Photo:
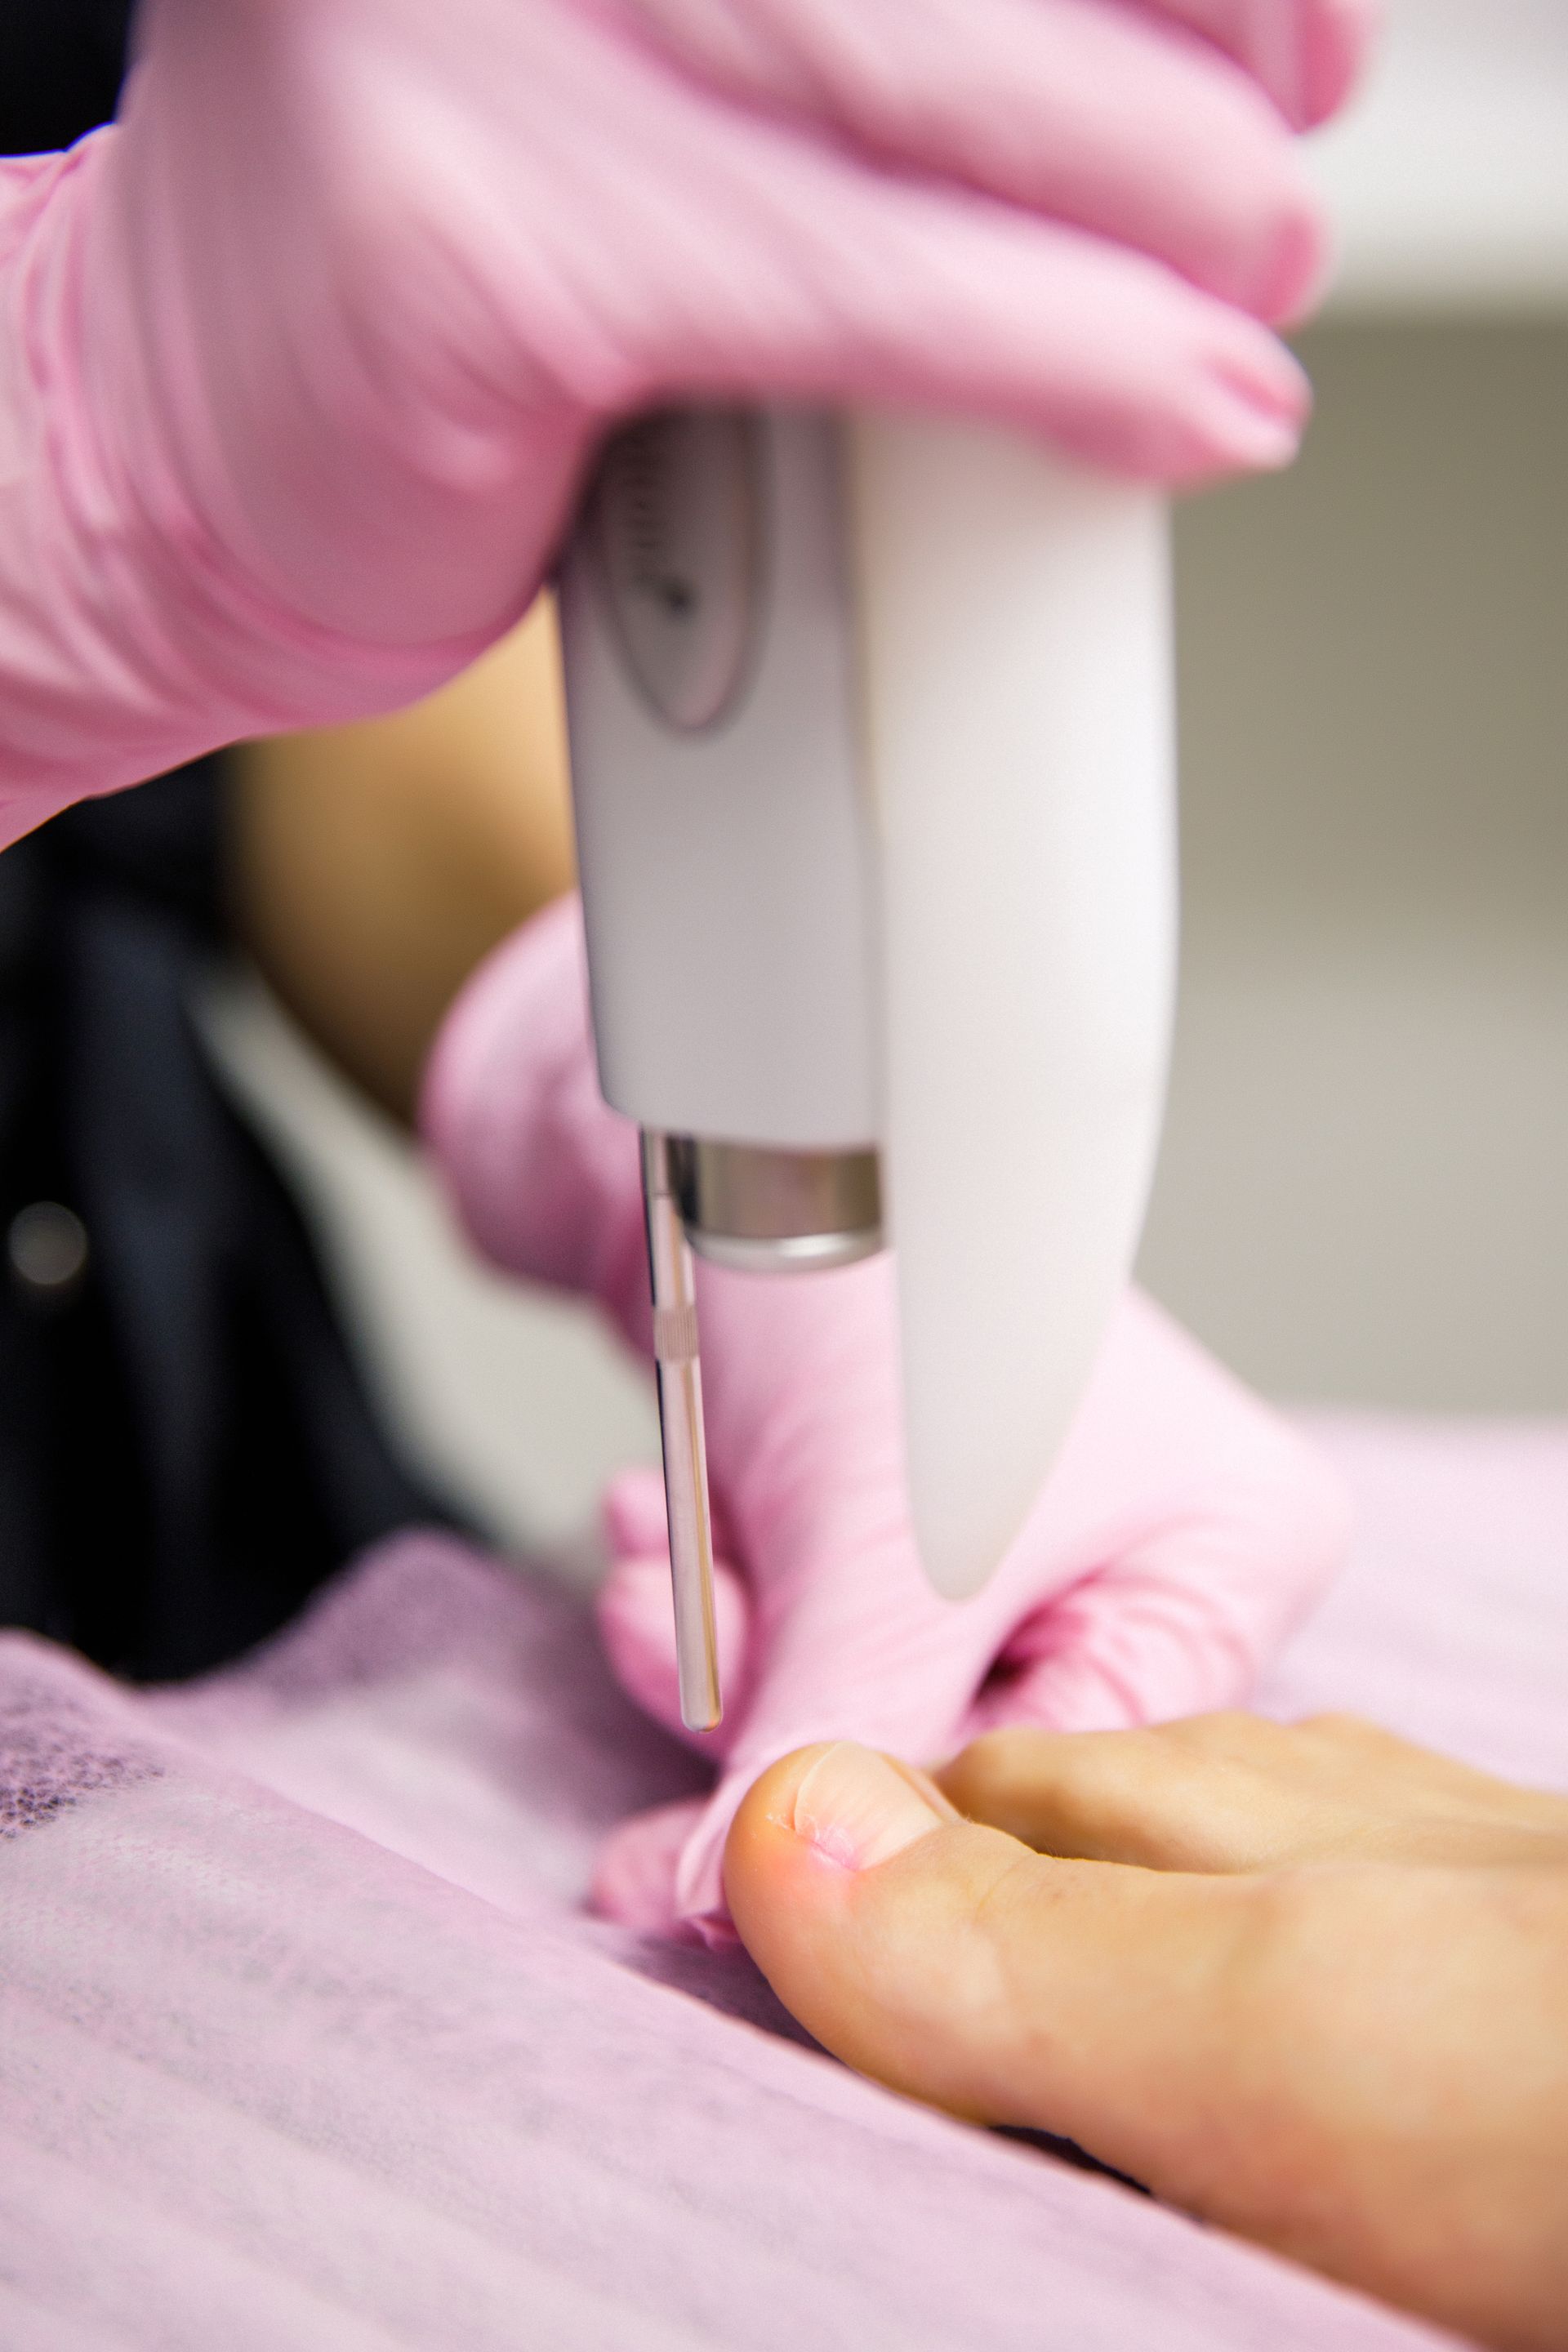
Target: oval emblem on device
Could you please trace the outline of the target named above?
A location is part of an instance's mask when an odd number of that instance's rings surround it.
[[[588,529],[595,586],[605,598],[622,652],[640,689],[663,720],[684,731],[713,726],[731,705],[745,677],[758,616],[763,536],[763,438],[756,417],[742,411],[693,409],[654,415],[625,429],[607,446],[591,497]]]

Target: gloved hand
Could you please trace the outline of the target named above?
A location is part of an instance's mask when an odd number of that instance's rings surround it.
[[[845,1736],[923,1761],[948,1754],[982,1729],[1016,1721],[1068,1729],[1115,1727],[1233,1704],[1338,1564],[1347,1527],[1338,1482],[1305,1444],[1142,1299],[1124,1304],[1065,1453],[1004,1564],[981,1595],[955,1607],[930,1591],[916,1557],[905,1502],[890,1265],[881,1260],[791,1279],[698,1269],[705,1397],[719,1570],[718,1611],[727,1712],[719,1731],[693,1741],[721,1767],[712,1799],[631,1822],[606,1851],[596,1892],[604,1908],[657,1932],[688,1920],[723,1932],[720,1862],[727,1823],[745,1790],[772,1759],[808,1742]],[[586,1020],[579,912],[568,900],[525,927],[482,965],[448,1016],[426,1078],[424,1121],[452,1200],[480,1248],[515,1271],[594,1295],[645,1351],[649,1329],[636,1130],[600,1100]],[[620,1679],[652,1715],[679,1730],[662,1489],[657,1473],[637,1471],[616,1482],[606,1513],[615,1564],[600,1601],[602,1630]]]
[[[145,0],[122,121],[63,156],[0,167],[0,845],[71,798],[129,782],[225,740],[392,709],[451,676],[516,620],[534,593],[597,439],[614,419],[672,396],[754,396],[950,407],[1011,419],[1111,467],[1173,480],[1286,460],[1307,401],[1296,364],[1259,323],[1297,310],[1321,273],[1321,231],[1288,135],[1338,100],[1359,48],[1363,0]]]

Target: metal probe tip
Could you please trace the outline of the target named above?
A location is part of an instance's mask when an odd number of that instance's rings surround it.
[[[654,1130],[642,1131],[642,1166],[653,1315],[653,1332],[672,1578],[680,1708],[683,1723],[693,1731],[711,1730],[722,1718],[714,1609],[711,1535],[692,1256],[672,1182],[668,1138]]]

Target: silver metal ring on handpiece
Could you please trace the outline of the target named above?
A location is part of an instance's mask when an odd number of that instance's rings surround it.
[[[801,1151],[674,1135],[668,1139],[668,1175],[692,1248],[714,1263],[747,1271],[802,1271],[847,1264],[873,1254],[884,1245],[879,1157],[876,1150]]]

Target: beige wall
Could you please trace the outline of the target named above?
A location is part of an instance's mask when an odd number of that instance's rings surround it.
[[[1493,320],[1329,324],[1302,340],[1319,404],[1305,457],[1289,476],[1213,493],[1184,509],[1176,533],[1185,864],[1184,987],[1170,1119],[1142,1263],[1150,1285],[1249,1377],[1277,1393],[1469,1409],[1561,1407],[1568,1399],[1568,323]]]

